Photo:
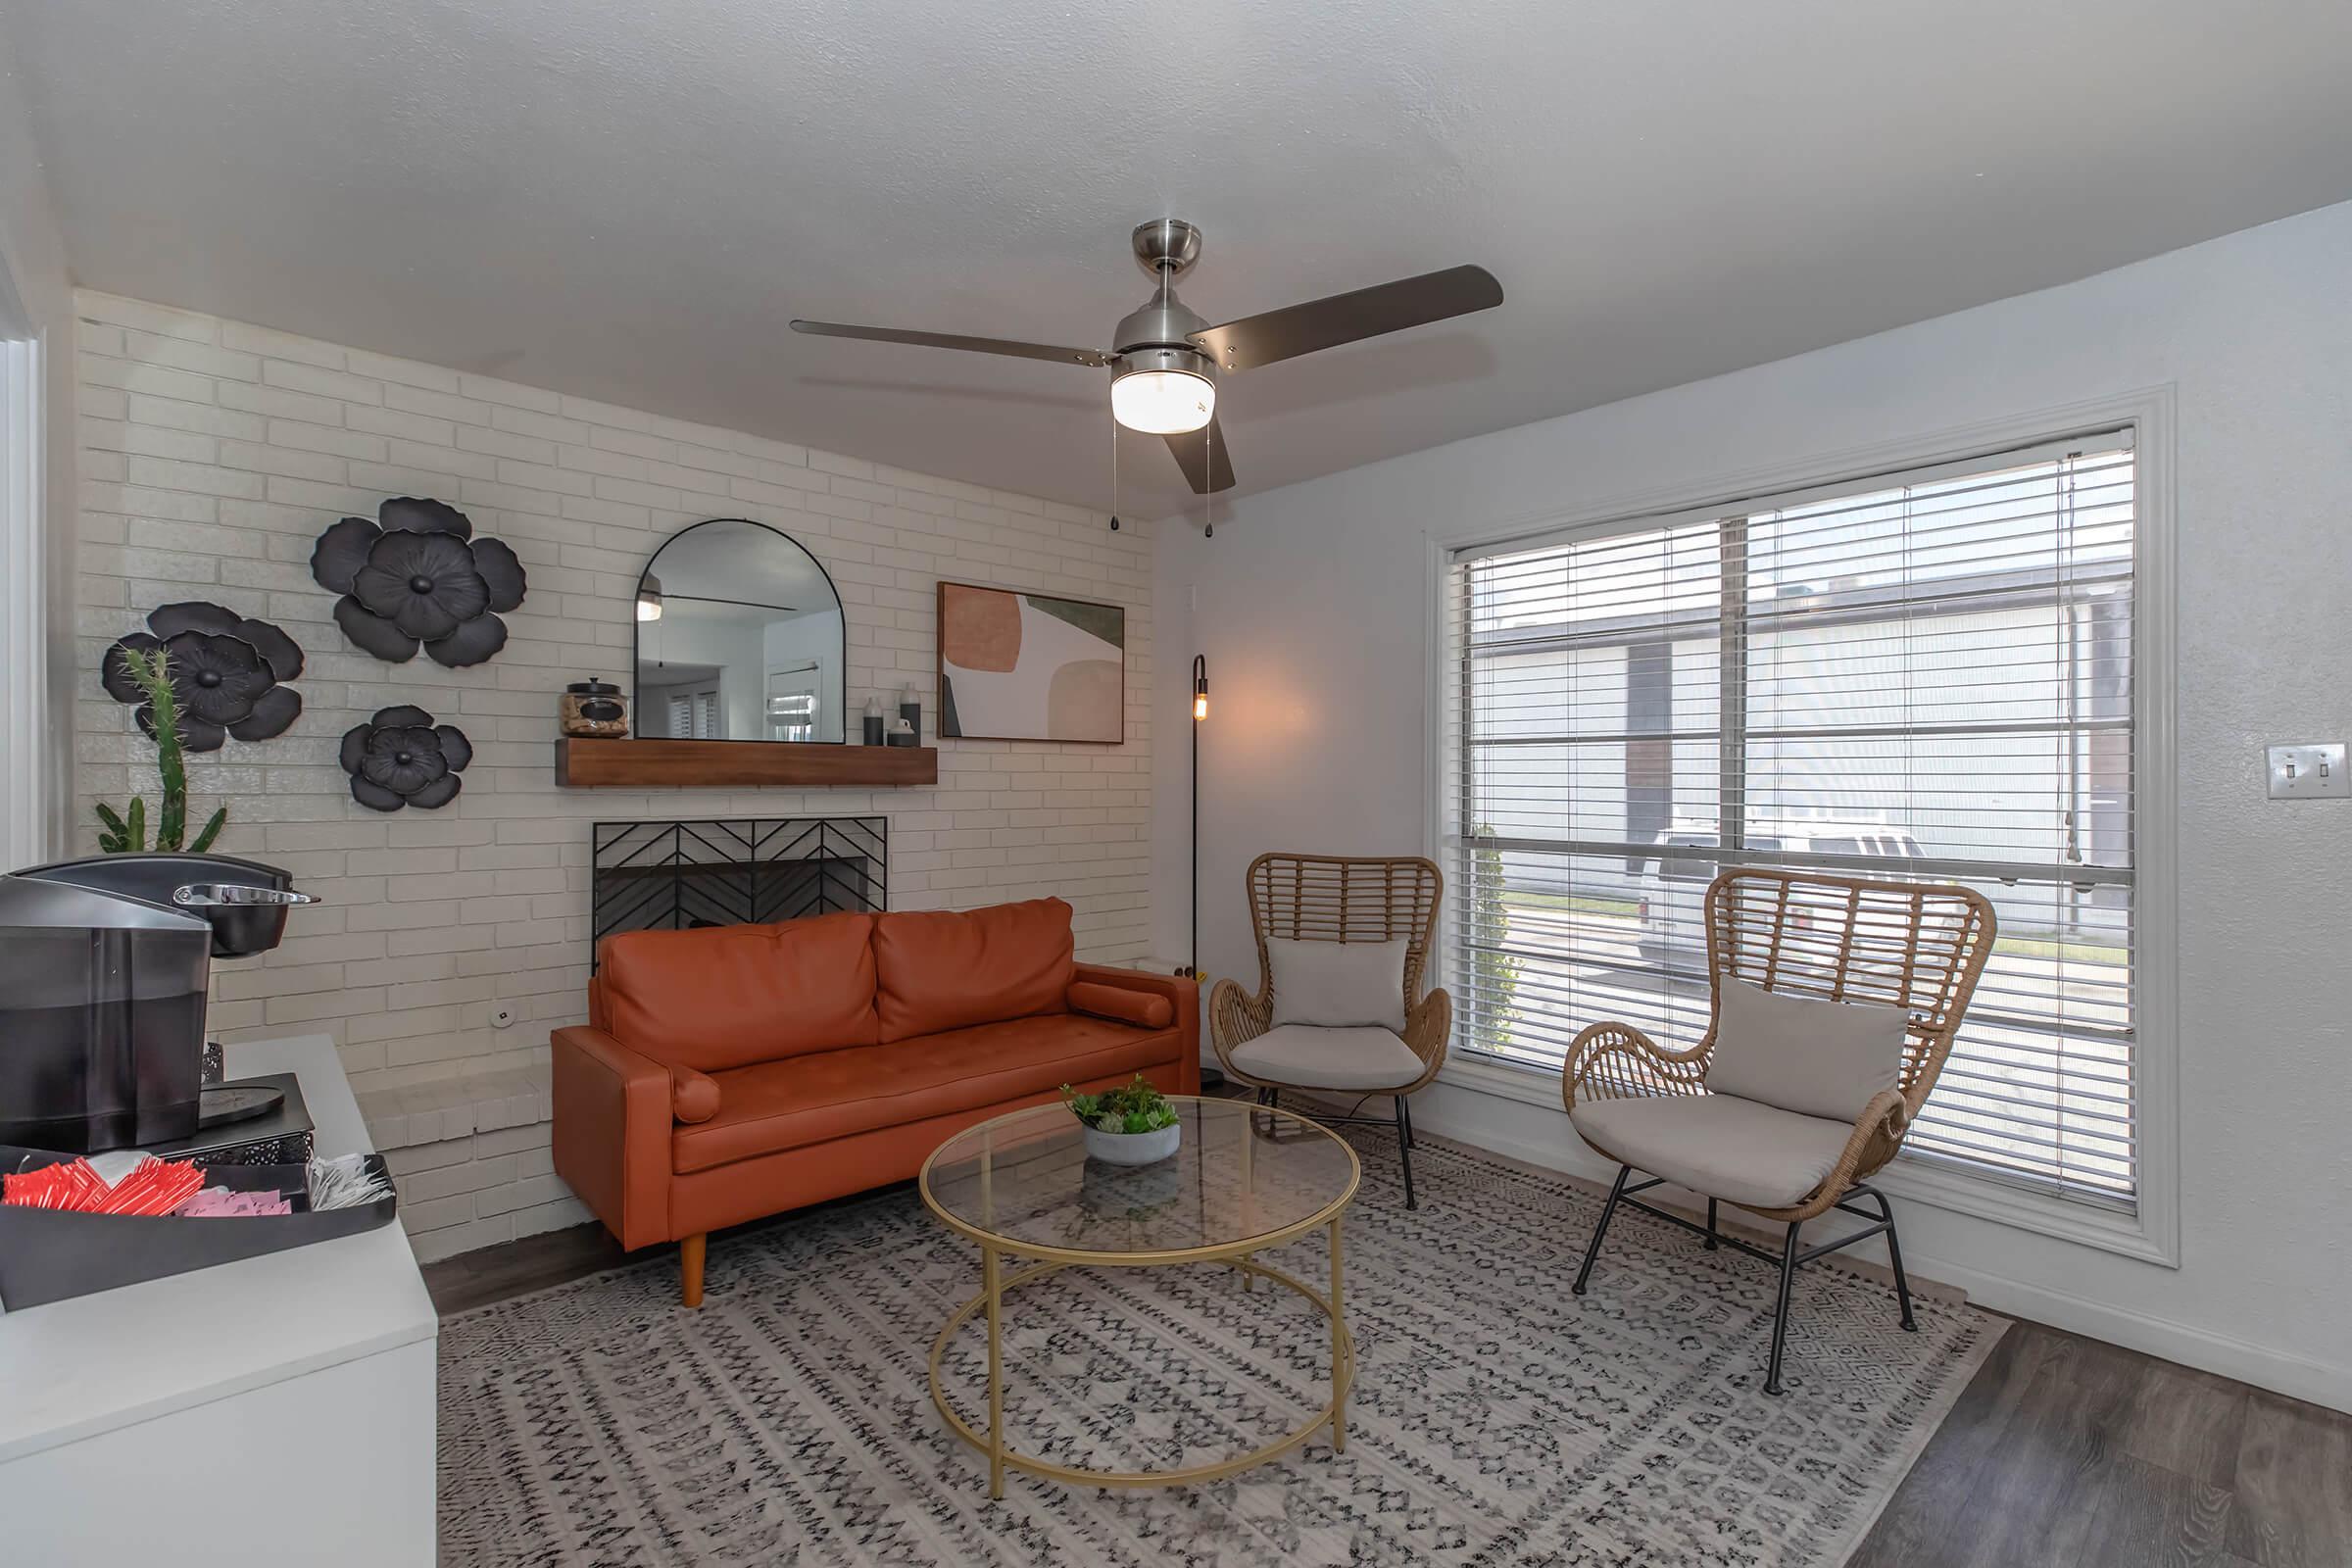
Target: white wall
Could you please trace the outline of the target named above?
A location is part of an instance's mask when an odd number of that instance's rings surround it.
[[[757,740],[765,734],[760,692],[763,681],[763,629],[751,611],[718,606],[718,614],[698,613],[707,607],[677,607],[657,622],[639,623],[639,667],[642,678],[660,678],[663,686],[707,685],[697,680],[643,676],[642,672],[658,671],[662,665],[716,668],[722,734],[728,739]],[[658,715],[646,711],[634,721],[640,733],[658,733]]]
[[[1110,532],[1101,514],[139,302],[79,294],[80,464],[75,835],[90,845],[93,801],[154,791],[153,751],[96,676],[105,647],[162,602],[207,598],[278,622],[306,649],[302,715],[285,736],[192,758],[192,809],[232,808],[220,849],[285,866],[325,903],[298,913],[278,951],[216,974],[210,1025],[221,1039],[331,1030],[367,1111],[478,1074],[502,1102],[543,1095],[548,1030],[583,1019],[589,957],[588,825],[597,820],[879,813],[888,817],[893,907],[963,906],[1056,894],[1072,902],[1081,956],[1115,962],[1146,951],[1151,670],[1150,526]],[[713,515],[751,517],[798,538],[828,569],[845,603],[850,705],[915,683],[932,725],[937,581],[943,576],[1121,603],[1129,609],[1130,737],[1123,747],[949,740],[936,788],[886,791],[559,790],[553,776],[556,702],[564,683],[594,674],[628,682],[638,580],[655,548],[674,529]],[[307,565],[318,530],[403,492],[447,499],[522,557],[530,583],[501,654],[472,668],[378,662],[345,640]],[[527,1126],[483,1120],[502,1135],[416,1178],[403,1216],[435,1252],[506,1239],[520,1202],[555,1223],[570,1214]],[[354,804],[335,755],[346,728],[393,703],[415,703],[467,731],[476,760],[445,808],[382,814]],[[475,1128],[468,1106],[429,1102],[431,1124]],[[751,627],[747,664],[757,680],[760,637]]]
[[[765,677],[781,670],[812,663],[817,667],[813,678],[818,699],[817,735],[828,740],[861,740],[862,701],[855,716],[836,705],[841,695],[836,688],[840,680],[839,648],[842,635],[841,613],[827,607],[767,623],[762,632],[763,686],[760,694],[760,721],[766,723]],[[875,697],[895,711],[896,696],[877,692]],[[926,708],[935,699],[925,699]]]
[[[1394,460],[1237,502],[1211,540],[1176,520],[1163,525],[1155,572],[1164,649],[1154,699],[1164,731],[1184,724],[1188,656],[1206,652],[1216,696],[1203,741],[1202,963],[1211,973],[1253,973],[1241,872],[1258,851],[1413,852],[1424,846],[1428,641],[1427,537],[1707,490],[1709,480],[1854,451],[2168,384],[2177,392],[2179,844],[2144,844],[2143,857],[2178,855],[2181,1266],[2170,1269],[1913,1202],[1905,1214],[1906,1252],[1922,1272],[1966,1285],[1987,1303],[2352,1408],[2352,1348],[2344,1337],[2352,1265],[2344,1200],[2352,1191],[2352,802],[2275,803],[2265,799],[2260,749],[2267,741],[2352,737],[2352,204],[2319,211],[2078,282],[1704,382]],[[1427,1126],[1584,1171],[1598,1171],[1554,1110],[1441,1086],[1416,1113]],[[1172,744],[1156,759],[1154,947],[1183,952],[1185,754]]]
[[[52,855],[63,844],[71,791],[72,593],[74,549],[74,317],[69,269],[13,58],[0,42],[0,275],[15,297],[0,316],[19,315],[17,323],[0,318],[0,333],[27,329],[37,337],[43,366],[45,559],[42,589],[48,654],[38,725],[44,737],[39,827],[33,844],[11,843],[14,835],[0,828],[0,869]],[[0,806],[0,812],[15,813],[14,804]]]

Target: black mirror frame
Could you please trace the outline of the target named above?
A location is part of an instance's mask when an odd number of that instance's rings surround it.
[[[750,739],[704,742],[697,744],[787,745],[849,744],[852,731],[851,715],[846,710],[848,610],[829,571],[813,551],[783,529],[747,517],[709,517],[683,527],[666,536],[650,555],[639,578],[639,593],[660,555],[672,544],[701,527],[719,522],[742,523],[764,529],[803,553],[817,568],[834,600],[842,624],[842,657],[836,674],[836,705],[842,713],[842,738],[838,741],[793,742]],[[632,594],[632,642],[630,670],[631,739],[650,738],[643,735],[644,710],[641,699],[641,666],[643,620],[634,618],[636,596]]]

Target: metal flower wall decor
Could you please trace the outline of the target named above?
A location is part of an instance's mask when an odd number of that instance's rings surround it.
[[[481,663],[503,649],[509,632],[496,612],[515,610],[525,597],[525,571],[512,548],[494,538],[474,538],[471,522],[462,512],[438,500],[399,496],[381,503],[376,520],[348,515],[320,533],[310,563],[315,581],[341,596],[334,608],[334,619],[357,646],[387,662],[407,662],[420,645],[436,662],[453,667]]]
[[[472,749],[466,735],[453,725],[435,723],[431,714],[420,708],[403,705],[381,709],[370,719],[346,731],[341,744],[340,762],[350,776],[353,799],[378,811],[395,811],[409,805],[429,809],[446,805],[458,795],[463,784],[459,775],[472,760]]]
[[[146,618],[150,631],[129,633],[110,647],[101,662],[102,685],[119,702],[138,705],[135,717],[143,733],[156,737],[154,705],[133,674],[125,654],[164,651],[168,656],[168,679],[176,703],[176,731],[186,751],[218,751],[228,736],[252,743],[281,735],[302,711],[301,696],[288,684],[303,673],[303,650],[278,626],[207,602],[183,602],[161,606]]]

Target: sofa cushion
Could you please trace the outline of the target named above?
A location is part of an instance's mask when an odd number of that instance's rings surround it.
[[[1079,981],[1068,988],[1067,999],[1070,1009],[1152,1029],[1165,1029],[1173,1023],[1175,1008],[1169,998],[1154,991],[1141,991],[1100,982]]]
[[[1776,993],[1727,976],[1718,982],[1716,1030],[1704,1077],[1710,1092],[1745,1098],[1804,1115],[1854,1120],[1877,1095],[1898,1087],[1907,1028],[1906,1010],[1888,1004],[1854,1004]]]
[[[968,910],[894,912],[875,916],[874,955],[880,1040],[885,1043],[1030,1015],[1065,1012],[1075,963],[1070,905],[1058,899],[1044,899]]]
[[[664,1062],[711,1073],[812,1052],[874,1044],[877,1039],[872,915],[847,911],[773,924],[618,933],[602,943],[597,982],[606,1030],[630,1049]]]
[[[1172,1060],[1180,1048],[1171,1030],[1144,1031],[1117,1022],[1067,1014],[996,1022],[885,1045],[808,1054],[717,1073],[721,1106],[710,1120],[674,1129],[672,1166],[679,1174],[925,1118],[998,1104],[1072,1083],[1129,1074]]]
[[[1404,1087],[1421,1078],[1427,1065],[1396,1033],[1378,1027],[1319,1027],[1300,1024],[1281,1024],[1230,1051],[1234,1066],[1254,1079],[1281,1086],[1375,1091]]]
[[[1734,1096],[1710,1094],[1579,1102],[1571,1113],[1572,1126],[1596,1150],[1620,1161],[1698,1193],[1750,1207],[1791,1207],[1814,1191],[1836,1165],[1854,1130],[1850,1122],[1808,1116]]]

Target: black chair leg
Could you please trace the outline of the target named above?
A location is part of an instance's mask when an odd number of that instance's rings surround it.
[[[1717,1229],[1718,1200],[1710,1197],[1707,1203],[1706,1234],[1703,1246],[1709,1250],[1718,1250]]]
[[[1791,1222],[1787,1226],[1777,1310],[1765,1393],[1776,1396],[1782,1395],[1781,1373],[1791,1306],[1792,1286],[1797,1264],[1799,1223]]]
[[[1412,1143],[1406,1096],[1398,1095],[1395,1097],[1400,1161],[1402,1168],[1406,1201],[1407,1210],[1418,1209],[1412,1177],[1410,1157]]]
[[[1886,1235],[1890,1263],[1900,1306],[1900,1327],[1907,1332],[1917,1332],[1917,1327],[1889,1200],[1876,1189],[1862,1189],[1877,1200],[1887,1227]]]
[[[1581,1297],[1586,1294],[1588,1281],[1614,1211],[1621,1200],[1632,1171],[1631,1165],[1623,1165],[1618,1173],[1600,1218],[1592,1237],[1571,1293]]]

